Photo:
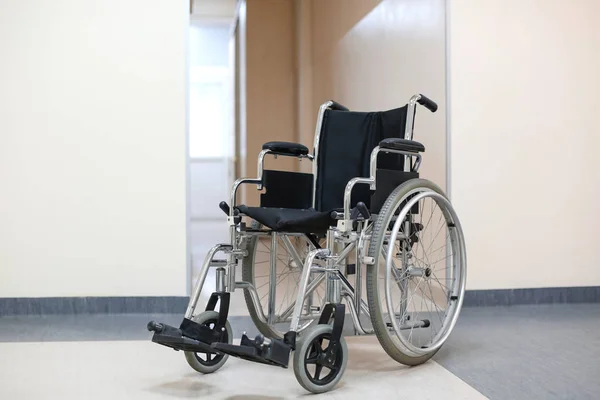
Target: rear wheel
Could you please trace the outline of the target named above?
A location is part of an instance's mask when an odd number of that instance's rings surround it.
[[[436,353],[448,337],[454,326],[462,305],[466,276],[466,259],[464,239],[459,221],[451,205],[440,188],[427,180],[413,179],[395,189],[385,202],[374,224],[368,251],[368,256],[373,258],[375,264],[368,267],[367,276],[367,288],[369,308],[375,333],[386,352],[398,362],[408,365],[417,365],[426,361]]]
[[[292,314],[295,304],[301,274],[306,256],[314,246],[305,235],[282,235],[278,236],[276,248],[277,258],[275,270],[271,275],[270,256],[272,252],[271,236],[267,234],[252,236],[246,246],[247,256],[243,259],[242,272],[243,280],[254,285],[257,291],[260,301],[262,314],[266,317],[266,321],[261,318],[261,313],[255,306],[249,291],[244,289],[245,300],[251,317],[258,330],[266,337],[281,339],[289,329]],[[298,331],[302,331],[320,316],[320,312],[324,304],[325,293],[324,274],[316,273],[311,276],[314,288],[306,297]],[[269,317],[270,284],[274,276],[275,290],[274,313]],[[252,222],[252,230],[259,230],[262,226],[256,222]]]

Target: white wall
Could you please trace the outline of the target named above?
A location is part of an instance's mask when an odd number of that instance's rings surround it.
[[[450,3],[451,85],[451,184],[452,199],[464,225],[469,255],[468,289],[600,285],[600,256],[598,241],[600,237],[600,120],[598,112],[600,108],[600,3],[596,0],[528,0],[480,1],[454,0]]]
[[[189,6],[187,0],[116,0],[94,1],[65,0],[45,1],[0,0],[0,182],[0,297],[180,295],[186,295],[186,183],[185,172],[186,94],[185,61]]]

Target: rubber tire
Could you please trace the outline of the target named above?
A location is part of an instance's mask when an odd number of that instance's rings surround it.
[[[390,357],[402,364],[410,366],[418,365],[427,361],[436,354],[439,349],[421,356],[414,356],[403,353],[394,343],[390,337],[388,329],[383,317],[384,313],[379,300],[378,275],[380,270],[379,265],[379,258],[381,255],[381,247],[383,243],[383,237],[386,232],[385,226],[388,226],[393,213],[396,205],[406,194],[418,188],[429,189],[438,193],[445,197],[443,190],[430,181],[422,179],[412,179],[399,186],[389,195],[380,211],[373,227],[371,240],[369,244],[368,255],[374,259],[375,263],[367,267],[367,283],[366,281],[369,310],[374,331],[379,341],[383,348]]]
[[[205,374],[213,373],[222,367],[228,359],[229,355],[224,355],[222,359],[217,364],[209,366],[203,364],[198,361],[194,352],[185,352],[184,354],[187,362],[192,368],[198,372]],[[192,318],[195,323],[202,324],[211,320],[217,320],[219,316],[219,313],[215,311],[206,311]],[[225,326],[228,334],[228,343],[231,344],[233,339],[233,333],[229,322],[227,321]]]
[[[317,325],[309,326],[299,338],[293,358],[293,367],[296,378],[300,385],[309,392],[316,393],[322,393],[332,390],[340,381],[346,369],[348,357],[348,349],[344,337],[340,337],[340,341],[342,352],[342,365],[339,373],[331,382],[323,386],[319,386],[310,381],[306,373],[304,362],[306,353],[314,338],[323,334],[332,333],[333,327],[327,324],[319,324]]]

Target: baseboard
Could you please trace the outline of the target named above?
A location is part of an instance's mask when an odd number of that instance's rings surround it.
[[[165,296],[158,297],[62,297],[40,298],[0,298],[0,316],[17,315],[44,315],[67,314],[109,314],[132,313],[171,313],[184,314],[189,301],[189,297]]]
[[[0,316],[19,315],[91,314],[153,313],[169,313],[184,314],[190,298],[183,296],[161,296],[159,297],[63,297],[41,298],[0,298]],[[519,305],[552,304],[585,303],[600,303],[600,286],[584,287],[541,288],[519,289],[466,290],[463,306],[468,307],[502,306]]]
[[[586,303],[596,303],[600,302],[600,286],[592,286],[588,287],[569,287],[547,288],[504,289],[480,290],[466,290],[463,306],[469,307],[503,306],[518,305],[553,304]]]

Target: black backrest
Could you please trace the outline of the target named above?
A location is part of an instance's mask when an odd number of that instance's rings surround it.
[[[407,106],[383,112],[360,112],[327,110],[324,115],[320,136],[317,158],[318,164],[315,203],[315,208],[320,211],[327,211],[342,208],[345,187],[349,180],[355,177],[369,177],[370,154],[382,139],[394,137],[403,137],[406,123]],[[378,162],[378,168],[401,170],[403,166],[404,156],[389,154],[380,154]],[[360,184],[355,186],[352,197],[352,206],[361,201],[369,206],[371,193],[368,185]]]

